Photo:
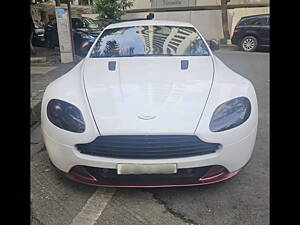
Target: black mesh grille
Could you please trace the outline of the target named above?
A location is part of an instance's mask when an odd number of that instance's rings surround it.
[[[84,154],[116,158],[146,159],[155,159],[170,158],[187,157],[212,153],[216,152],[219,146],[217,143],[208,143],[201,140],[196,136],[192,135],[114,135],[112,136],[100,136],[90,143],[82,144],[77,144],[76,146],[79,151]]]

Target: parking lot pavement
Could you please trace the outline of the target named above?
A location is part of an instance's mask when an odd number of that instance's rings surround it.
[[[205,186],[173,188],[125,189],[108,189],[91,187],[73,182],[63,177],[54,170],[49,161],[45,148],[37,149],[33,152],[31,160],[31,178],[32,224],[55,225],[76,225],[81,223],[89,225],[116,224],[187,224],[216,225],[269,225],[269,219],[269,54],[264,52],[250,53],[222,50],[215,53],[222,61],[235,71],[252,81],[257,93],[259,112],[259,120],[257,138],[252,158],[246,167],[236,176],[224,182]],[[32,134],[32,142],[39,140],[39,130]]]
[[[32,112],[31,115],[31,125],[32,125],[39,121],[41,103],[44,92],[47,86],[53,81],[64,74],[68,71],[74,67],[75,63],[59,64],[52,64],[47,62],[43,62],[41,63],[31,63],[31,75],[30,79],[31,85],[31,100],[30,98]]]
[[[149,224],[163,224],[178,225],[189,224],[187,220],[179,218],[168,211],[163,204],[153,198],[152,194],[142,190],[136,189],[124,189],[120,190],[112,188],[100,188],[92,187],[76,183],[61,176],[53,167],[49,161],[46,150],[42,149],[41,151],[33,156],[31,162],[31,214],[32,220],[35,224],[54,225],[89,225],[118,224],[122,225]]]
[[[33,102],[41,101],[42,99],[43,94],[47,86],[53,81],[61,76],[74,67],[75,63],[61,64],[52,65],[50,66],[46,64],[42,63],[37,63],[39,64],[31,64],[31,104],[35,103]]]

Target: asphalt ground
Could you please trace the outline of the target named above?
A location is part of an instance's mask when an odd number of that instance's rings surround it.
[[[257,138],[252,157],[249,163],[237,176],[220,183],[195,187],[137,189],[121,188],[99,188],[78,184],[63,177],[51,166],[41,138],[39,123],[32,127],[31,138],[31,224],[55,225],[79,225],[126,224],[130,225],[141,224],[190,224],[213,225],[269,225],[269,219],[269,88],[269,56],[268,52],[247,53],[228,49],[224,49],[214,52],[226,65],[243,76],[252,81],[258,97],[259,113],[259,120]]]

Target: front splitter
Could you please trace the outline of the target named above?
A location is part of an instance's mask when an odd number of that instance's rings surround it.
[[[133,184],[131,176],[127,182],[123,175],[118,175],[122,177],[122,181],[118,181],[118,176],[114,176],[114,180],[103,177],[96,176],[88,171],[84,166],[76,166],[71,169],[68,173],[60,170],[54,166],[61,174],[74,181],[91,186],[112,187],[137,188],[146,188],[169,187],[194,186],[205,185],[220,182],[228,179],[238,174],[244,167],[230,173],[225,167],[218,165],[214,165],[209,168],[203,175],[189,178],[179,178],[173,179],[170,175],[170,179],[168,179],[168,176],[165,176],[163,180],[158,179],[154,180],[148,179],[148,175],[142,176],[144,175],[139,176]]]

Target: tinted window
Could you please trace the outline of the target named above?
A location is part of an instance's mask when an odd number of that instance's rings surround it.
[[[83,22],[81,20],[77,19],[72,19],[72,27],[77,28],[82,28],[83,26]]]
[[[90,57],[94,58],[103,57],[118,57],[141,56],[208,56],[209,52],[202,39],[195,30],[194,28],[188,27],[160,26],[136,26],[134,27],[129,27],[108,29],[104,31],[93,49]]]
[[[246,19],[242,21],[240,25],[256,25],[260,23],[260,19],[258,18],[248,18],[250,19]]]
[[[256,17],[254,18],[250,18],[242,20],[239,25],[247,25],[260,26],[264,26],[268,25],[268,17]]]
[[[262,17],[260,20],[260,24],[258,25],[267,26],[268,24],[268,17]]]

